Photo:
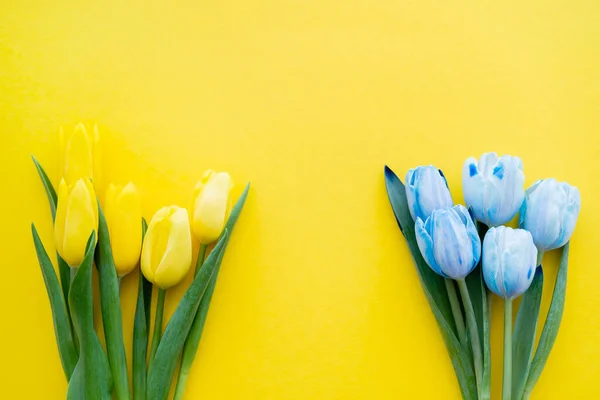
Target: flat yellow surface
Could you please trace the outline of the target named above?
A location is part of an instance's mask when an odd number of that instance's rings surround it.
[[[600,192],[600,4],[596,1],[371,1],[233,0],[229,1],[5,0],[0,3],[0,167],[2,181],[0,243],[1,266],[0,397],[8,399],[64,399],[66,386],[55,343],[49,304],[31,240],[30,223],[35,222],[49,251],[53,249],[50,215],[45,195],[29,155],[35,154],[56,184],[58,178],[56,140],[59,125],[71,128],[79,121],[99,124],[104,144],[103,184],[134,182],[142,192],[145,217],[167,204],[187,205],[195,182],[206,168],[230,171],[237,183],[236,196],[246,181],[252,181],[252,191],[226,254],[186,398],[284,400],[457,399],[460,395],[450,362],[387,200],[382,178],[385,162],[401,175],[417,164],[434,163],[445,171],[456,202],[461,201],[461,169],[464,158],[491,150],[522,156],[528,185],[539,178],[552,176],[579,186],[584,203],[572,244],[566,309],[557,342],[533,399],[588,399],[600,397],[600,270],[597,263]],[[502,359],[502,305],[496,298],[493,319],[493,398],[500,398]],[[126,340],[129,360],[137,275],[124,279],[122,294]],[[190,278],[168,294],[167,313],[172,313]],[[550,254],[545,282],[553,282],[557,258]],[[552,284],[546,284],[544,306],[547,310]]]

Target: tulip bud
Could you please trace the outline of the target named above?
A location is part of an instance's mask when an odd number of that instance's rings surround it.
[[[482,266],[484,279],[488,288],[493,292],[505,299],[513,299],[524,293],[529,287],[533,279],[537,261],[537,251],[531,233],[523,229],[513,229],[509,227],[500,226],[487,231],[483,244]]]
[[[453,206],[451,195],[445,178],[441,171],[431,165],[429,166],[420,166],[414,169],[410,169],[406,176],[406,194],[409,210],[414,221],[418,218],[425,220],[429,217],[434,210]]]
[[[523,164],[519,158],[506,155],[499,157],[494,153],[486,153],[478,161],[472,157],[467,159],[463,168],[463,189],[466,206],[472,209],[475,218],[489,226],[497,226],[507,223],[516,215],[524,200],[524,181]]]
[[[106,193],[104,205],[104,210],[109,232],[113,258],[116,270],[119,276],[124,276],[133,270],[139,261],[142,243],[141,204],[140,196],[132,182],[130,182],[124,187],[110,184]]]
[[[187,210],[176,206],[161,207],[153,217],[149,225],[142,245],[141,262],[141,268],[146,279],[163,289],[167,289],[179,283],[189,270],[192,260],[192,242]]]
[[[193,194],[191,211],[192,215],[192,229],[195,235],[199,240],[201,244],[209,244],[217,240],[224,228],[231,205],[230,192],[234,185],[229,173],[221,172],[217,173],[209,169],[197,184],[194,190]]]
[[[481,243],[475,226],[466,208],[461,205],[434,210],[429,218],[424,223],[421,218],[417,218],[415,229],[418,246],[427,264],[439,275],[456,280],[463,279],[472,271],[479,261],[481,254]]]
[[[581,198],[578,188],[552,178],[535,182],[526,192],[526,196],[520,212],[519,225],[530,232],[539,251],[543,252],[561,247],[567,243],[572,236],[580,210]]]
[[[96,232],[95,236],[97,239],[98,219],[98,209],[96,195],[92,184],[88,179],[82,178],[68,186],[63,178],[59,184],[58,197],[58,201],[54,226],[54,236],[56,249],[61,257],[72,267],[78,267],[83,260],[85,253],[87,242],[92,232]]]
[[[72,132],[65,134],[61,126],[60,131],[60,147],[61,155],[59,159],[61,163],[59,170],[67,184],[72,184],[81,178],[91,180],[96,184],[98,183],[99,173],[100,151],[98,130],[97,126],[93,126],[93,133],[89,133],[85,126],[79,123]]]

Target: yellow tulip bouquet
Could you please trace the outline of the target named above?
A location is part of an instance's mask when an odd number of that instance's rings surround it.
[[[89,400],[107,399],[162,400],[167,398],[178,365],[174,399],[182,399],[189,372],[197,350],[224,253],[231,233],[245,202],[249,188],[248,184],[232,209],[230,194],[234,184],[228,173],[207,171],[195,187],[189,209],[171,205],[158,210],[147,225],[141,214],[141,198],[133,182],[123,186],[109,185],[101,206],[96,194],[100,173],[100,151],[98,130],[95,126],[91,131],[80,123],[70,134],[60,133],[60,180],[57,193],[42,166],[33,158],[47,195],[54,224],[54,240],[57,253],[58,275],[32,223],[33,240],[50,302],[59,354],[68,384],[66,399]],[[130,385],[123,336],[123,327],[120,300],[120,280],[139,265],[141,269],[133,329],[132,380]],[[192,236],[201,242],[193,280],[163,331],[163,315],[166,291],[181,281],[192,265]],[[92,274],[94,263],[98,272],[100,302],[106,349],[102,346],[94,327]],[[153,285],[157,288],[156,312],[151,342],[149,341],[151,322],[151,304]],[[214,243],[214,247],[206,258],[208,246]]]

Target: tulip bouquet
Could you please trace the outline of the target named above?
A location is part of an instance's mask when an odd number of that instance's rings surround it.
[[[493,292],[504,300],[504,345],[503,400],[528,399],[543,370],[557,335],[564,307],[569,243],[580,209],[580,194],[576,187],[551,179],[539,180],[525,191],[523,165],[519,158],[488,153],[479,159],[467,158],[463,168],[463,189],[466,206],[454,205],[447,182],[441,170],[431,166],[420,166],[407,172],[404,184],[388,166],[384,172],[387,192],[397,221],[410,250],[426,297],[436,319],[451,359],[463,398],[468,399],[489,399],[491,378],[490,319]],[[542,259],[545,252],[561,248],[562,254],[550,306],[537,347],[535,341],[542,295],[543,277]],[[513,301],[522,296],[513,330]],[[505,227],[519,212],[519,229]]]
[[[167,398],[179,362],[179,367],[174,399],[182,398],[190,369],[198,347],[220,266],[230,235],[244,204],[249,189],[248,185],[232,209],[230,193],[234,185],[228,173],[207,171],[194,189],[189,210],[175,205],[160,208],[147,225],[141,214],[141,198],[132,182],[124,186],[109,185],[101,205],[96,196],[100,170],[98,129],[89,130],[80,123],[70,135],[60,132],[61,150],[60,180],[57,193],[43,168],[34,157],[34,162],[47,194],[54,223],[54,240],[57,253],[58,276],[33,224],[33,240],[50,302],[59,354],[68,384],[66,398],[76,400],[112,399],[114,394],[118,400],[135,399],[162,400]],[[120,300],[120,280],[139,265],[141,269],[133,330],[132,381],[130,386],[123,336],[123,327]],[[193,235],[201,243],[192,282],[163,331],[163,312],[167,290],[180,282],[191,268]],[[92,279],[92,270],[94,263],[98,272],[101,313],[106,347],[102,346],[94,327]],[[156,287],[156,311],[152,339],[150,343],[152,287]],[[215,243],[207,257],[208,247]]]

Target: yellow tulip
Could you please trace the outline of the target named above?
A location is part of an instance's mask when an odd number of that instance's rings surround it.
[[[56,249],[62,258],[72,267],[76,267],[80,265],[83,260],[85,254],[86,244],[93,230],[97,233],[95,236],[97,239],[98,217],[98,211],[96,195],[93,187],[91,183],[88,179],[81,178],[73,184],[68,185],[63,178],[59,184],[57,208],[54,227],[54,236]]]
[[[104,210],[110,236],[110,240],[115,267],[118,275],[123,276],[132,271],[136,266],[139,261],[142,243],[141,206],[141,198],[133,183],[129,182],[125,187],[110,184],[105,195]]]
[[[230,192],[234,185],[233,181],[228,173],[224,172],[217,173],[211,170],[207,170],[194,189],[191,208],[192,218],[191,224],[194,234],[199,240],[201,244],[209,244],[217,240],[224,228],[231,206]]]
[[[146,279],[163,289],[167,289],[177,284],[188,273],[192,260],[192,242],[187,209],[175,206],[169,206],[162,208],[153,216],[146,233],[142,248],[141,259],[141,268]]]
[[[96,125],[93,128],[93,133],[89,133],[85,126],[80,123],[69,133],[65,134],[61,126],[60,131],[60,148],[61,154],[59,158],[61,164],[59,170],[60,174],[65,180],[67,184],[74,184],[78,179],[85,178],[93,181],[97,185],[99,178],[100,148],[98,129]]]

